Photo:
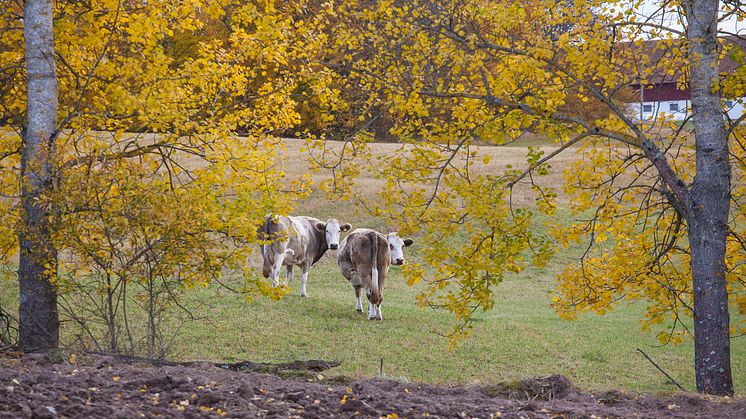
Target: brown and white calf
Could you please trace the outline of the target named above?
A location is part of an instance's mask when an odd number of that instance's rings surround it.
[[[272,286],[278,286],[281,267],[286,266],[287,271],[284,283],[286,286],[293,277],[293,266],[299,266],[302,271],[300,296],[307,296],[307,278],[310,267],[320,259],[328,249],[338,249],[340,232],[351,230],[351,224],[341,224],[335,219],[330,219],[324,222],[315,218],[303,216],[269,216],[259,228],[259,239],[272,242],[261,246],[263,261],[263,267],[262,271],[265,278],[270,278]]]
[[[401,239],[395,232],[384,235],[371,229],[355,229],[341,242],[338,254],[338,264],[343,275],[350,282],[354,289],[356,298],[356,310],[362,313],[361,290],[365,288],[367,298],[369,302],[368,313],[368,319],[382,320],[381,305],[386,277],[390,264],[402,265],[404,261],[403,248],[414,244],[412,239]]]

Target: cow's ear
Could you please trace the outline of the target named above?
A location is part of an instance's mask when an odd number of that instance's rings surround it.
[[[409,238],[407,238],[403,240],[405,248],[410,246],[414,243],[413,239]]]
[[[325,231],[326,225],[327,224],[322,222],[318,222],[315,224],[315,228],[320,231]]]
[[[351,228],[351,224],[347,223],[344,224],[340,226],[340,230],[343,232],[349,231]]]

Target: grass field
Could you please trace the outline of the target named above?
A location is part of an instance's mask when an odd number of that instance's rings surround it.
[[[572,257],[572,251],[563,253],[544,270],[531,269],[508,277],[497,289],[495,309],[479,315],[473,336],[451,352],[447,339],[438,334],[448,331],[454,321],[445,311],[419,308],[414,303],[419,286],[409,287],[403,281],[399,267],[391,267],[386,288],[382,322],[368,321],[364,315],[354,312],[354,292],[340,274],[333,258],[336,252],[330,251],[309,273],[308,298],[298,297],[299,275],[297,269],[292,294],[279,302],[260,297],[248,303],[242,297],[216,285],[188,292],[189,300],[202,302],[198,313],[210,320],[185,323],[173,340],[171,358],[186,360],[204,359],[218,361],[242,360],[284,362],[301,359],[337,360],[343,364],[323,374],[330,376],[378,376],[383,358],[383,375],[397,379],[438,383],[488,383],[548,374],[563,374],[583,389],[620,389],[629,391],[668,392],[677,389],[635,350],[641,348],[688,390],[694,391],[693,346],[691,342],[676,346],[659,346],[654,335],[639,331],[642,305],[621,305],[606,316],[584,315],[572,322],[560,320],[548,305],[555,275]],[[385,220],[371,218],[350,203],[329,202],[316,192],[296,212],[325,218],[335,217],[356,227],[386,228]],[[732,345],[733,374],[737,393],[746,392],[746,337],[734,339]],[[493,170],[520,161],[527,150],[517,147],[484,149],[495,156]],[[301,143],[289,141],[287,147],[287,170],[292,175],[308,169],[298,156]],[[17,293],[15,281],[1,281],[0,305],[13,309]],[[558,171],[574,159],[570,150],[553,164]],[[418,249],[425,244],[417,242],[406,253],[410,261],[418,261]],[[377,181],[363,179],[362,189],[373,190]],[[554,174],[547,181],[558,184],[560,177]],[[397,147],[386,143],[380,150]]]

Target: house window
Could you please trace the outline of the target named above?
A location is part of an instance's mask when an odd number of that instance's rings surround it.
[[[670,103],[669,105],[669,109],[671,112],[675,112],[679,111],[679,104],[677,103]]]
[[[652,112],[652,105],[648,104],[644,104],[646,105],[643,105],[643,112],[646,113]]]

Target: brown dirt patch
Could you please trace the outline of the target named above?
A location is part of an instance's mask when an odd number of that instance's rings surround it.
[[[380,379],[363,379],[347,383],[329,382],[317,372],[307,373],[304,378],[284,379],[276,375],[257,373],[251,363],[226,364],[252,366],[248,368],[219,367],[212,363],[198,362],[187,365],[164,363],[158,366],[136,359],[124,359],[101,355],[79,355],[72,365],[68,359],[55,363],[47,356],[0,357],[0,417],[44,418],[67,417],[78,418],[109,417],[269,417],[274,418],[305,417],[378,417],[395,414],[399,417],[418,418],[422,417],[465,418],[514,417],[518,418],[557,417],[746,417],[746,399],[716,399],[687,394],[668,397],[632,396],[613,391],[595,394],[578,391],[562,376],[551,376],[492,386],[434,386]]]

